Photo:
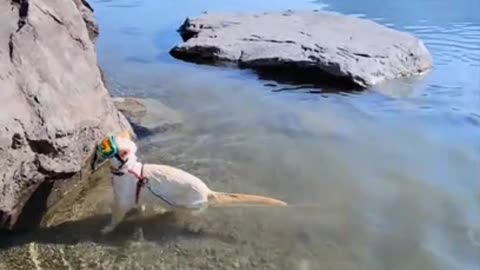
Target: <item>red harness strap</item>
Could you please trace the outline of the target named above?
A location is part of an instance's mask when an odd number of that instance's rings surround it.
[[[129,173],[133,175],[137,178],[137,183],[136,190],[135,203],[138,204],[139,199],[141,190],[145,185],[146,184],[148,179],[147,178],[143,176],[143,171],[144,165],[142,164],[140,175],[138,175],[135,171],[131,170],[128,170]]]

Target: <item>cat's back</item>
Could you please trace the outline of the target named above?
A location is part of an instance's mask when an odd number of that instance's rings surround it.
[[[185,205],[196,204],[200,202],[204,202],[208,200],[208,196],[211,192],[205,183],[197,177],[181,169],[166,165],[146,164],[144,170],[144,176],[148,178],[151,188],[162,194],[178,204]]]

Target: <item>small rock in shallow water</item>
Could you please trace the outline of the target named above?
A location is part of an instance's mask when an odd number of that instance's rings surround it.
[[[113,98],[116,108],[123,113],[129,121],[137,123],[141,122],[146,113],[146,108],[145,106],[139,99],[133,98],[116,97],[114,99]]]
[[[159,133],[165,132],[180,126],[182,121],[180,114],[159,101],[154,99],[145,99],[129,97],[116,97],[114,99],[116,107],[123,113],[124,113],[131,124],[138,138],[144,138]]]

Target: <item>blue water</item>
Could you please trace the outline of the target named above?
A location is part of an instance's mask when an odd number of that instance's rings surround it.
[[[365,234],[347,240],[368,250],[363,256],[353,259],[356,269],[429,269],[420,257],[430,262],[431,269],[480,269],[480,122],[480,0],[330,1],[278,0],[263,1],[241,0],[161,0],[123,0],[113,1],[91,1],[102,32],[96,46],[99,61],[107,75],[111,90],[116,95],[126,95],[158,99],[180,113],[184,119],[184,127],[172,133],[159,135],[144,142],[144,157],[152,162],[167,162],[182,167],[197,159],[220,160],[234,165],[232,169],[211,166],[197,171],[201,176],[228,175],[233,179],[222,187],[250,191],[262,190],[300,204],[332,205],[332,211],[351,217],[354,229],[361,228]],[[399,80],[358,93],[312,94],[307,89],[277,92],[250,72],[224,68],[203,66],[178,61],[169,56],[168,51],[181,40],[176,30],[187,16],[196,16],[205,11],[269,11],[286,9],[323,9],[368,18],[397,29],[412,33],[422,39],[433,55],[434,69],[422,78]],[[312,234],[311,241],[319,243],[324,235]]]

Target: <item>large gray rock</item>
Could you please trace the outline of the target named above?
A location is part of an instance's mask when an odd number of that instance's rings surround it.
[[[410,34],[391,29],[366,19],[320,11],[302,12],[287,11],[282,13],[243,14],[239,13],[225,14],[204,14],[196,18],[188,18],[178,30],[185,41],[174,47],[170,52],[174,57],[192,62],[215,63],[234,63],[241,67],[250,68],[260,71],[281,71],[305,82],[325,82],[330,80],[365,87],[377,84],[385,80],[405,76],[421,74],[429,70],[432,65],[432,60],[429,52],[421,41]]]
[[[68,193],[71,188],[85,180],[89,172],[87,164],[92,155],[95,142],[106,133],[131,128],[127,121],[116,109],[107,90],[102,82],[97,64],[93,41],[96,37],[95,26],[91,12],[83,0],[15,0],[0,2],[0,40],[5,41],[0,43],[0,100],[3,104],[0,108],[0,178],[0,227],[11,228],[22,215],[25,224],[34,225],[43,212]]]

